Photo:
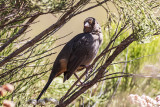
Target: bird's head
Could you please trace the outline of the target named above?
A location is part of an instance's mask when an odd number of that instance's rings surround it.
[[[97,21],[96,22],[95,18],[91,17],[89,17],[85,19],[84,24],[84,30],[83,28],[84,33],[98,32],[101,32],[101,28]]]

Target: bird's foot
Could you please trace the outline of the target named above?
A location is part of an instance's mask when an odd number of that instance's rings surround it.
[[[88,77],[89,71],[92,72],[93,71],[93,67],[89,64],[90,65],[80,65],[84,68],[86,68],[86,79]]]

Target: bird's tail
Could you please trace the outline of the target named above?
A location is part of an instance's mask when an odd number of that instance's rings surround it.
[[[45,94],[45,92],[51,83],[54,78],[56,77],[56,73],[51,72],[51,74],[45,86],[39,95],[37,99],[37,101],[40,99],[43,94],[44,92]]]

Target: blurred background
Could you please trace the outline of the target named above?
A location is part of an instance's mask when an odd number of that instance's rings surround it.
[[[160,95],[160,39],[159,34],[154,34],[156,29],[160,27],[159,21],[160,9],[159,0],[139,0],[131,1],[121,0],[123,1],[116,0],[112,0],[102,5],[80,14],[74,17],[55,33],[49,36],[42,42],[36,44],[11,60],[1,67],[0,71],[1,85],[8,83],[15,85],[15,91],[11,94],[7,94],[7,96],[0,97],[0,103],[5,99],[16,101],[16,107],[31,107],[33,106],[26,103],[28,99],[36,99],[38,95],[46,84],[55,59],[64,45],[54,49],[55,47],[67,42],[78,34],[83,32],[83,22],[88,17],[93,17],[100,23],[103,33],[104,41],[98,53],[99,55],[105,48],[114,35],[116,31],[120,31],[124,22],[127,22],[128,16],[131,18],[131,22],[135,20],[136,26],[128,27],[119,37],[112,46],[116,46],[119,44],[133,32],[133,28],[141,29],[141,31],[137,33],[137,41],[134,42],[122,52],[115,59],[109,67],[106,74],[113,74],[118,72],[136,74],[132,77],[115,78],[102,81],[97,83],[91,88],[81,95],[68,106],[71,107],[138,107],[149,107],[148,105],[144,106],[140,102],[137,106],[132,102],[130,102],[128,96],[131,94],[142,96],[143,95],[148,96],[155,100],[156,96]],[[71,2],[66,0],[54,0],[56,1],[49,0],[48,4],[54,2],[62,3],[64,6],[61,7],[63,11],[59,13],[52,14],[50,13],[39,16],[23,35],[16,40],[0,53],[2,60],[13,52],[18,49],[30,40],[39,34],[57,21],[63,14],[65,7],[62,1]],[[50,86],[42,98],[49,98],[51,97],[58,100],[63,96],[77,79],[73,76],[63,84],[63,75],[60,76],[55,78]],[[16,35],[22,26],[14,27],[10,25],[24,25],[28,20],[27,18],[20,22],[12,23],[0,30],[1,35],[1,47],[10,38]],[[4,23],[8,20],[3,20],[3,16],[14,13],[14,11],[17,0],[12,0],[7,2],[3,0],[0,6],[3,10],[2,4],[7,7],[12,7],[10,9],[0,13],[2,18],[1,17],[0,29]],[[28,13],[24,12],[25,15],[30,14],[34,9],[33,13],[38,11],[43,13],[43,9],[40,8],[39,2],[44,2],[44,7],[48,6],[45,0],[38,1],[34,0],[25,0],[22,2],[27,3],[30,9]],[[104,0],[91,0],[88,4],[84,6],[82,10],[95,5]],[[54,104],[49,104],[45,107],[54,107]],[[19,9],[23,8],[23,3],[20,3]],[[150,107],[158,107],[156,103]],[[105,56],[109,56],[114,51],[112,51]],[[83,71],[78,73],[78,75],[82,75]],[[7,71],[8,75],[3,76]],[[129,26],[132,25],[129,20]],[[41,58],[46,55],[48,55],[47,57]],[[141,23],[138,23],[139,19]],[[116,77],[119,74],[115,74]],[[39,6],[37,10],[37,5]],[[64,36],[67,37],[60,38]]]

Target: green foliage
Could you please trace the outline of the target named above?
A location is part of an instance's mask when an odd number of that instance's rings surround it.
[[[151,1],[145,0],[127,0],[129,1],[123,0],[114,0],[113,2],[115,5],[120,16],[121,18],[122,16],[122,20],[127,21],[127,22],[132,24],[132,29],[133,31],[136,35],[137,40],[141,41],[145,38],[149,38],[158,31],[159,31],[160,25],[159,21],[157,20],[157,16],[155,16],[155,11],[152,10],[160,5],[159,4],[158,0]]]
[[[97,87],[100,87],[97,89],[97,94],[96,92],[97,97],[93,96],[92,101],[94,102],[93,105],[95,104],[98,106],[105,106],[111,103],[108,103],[109,99],[114,96],[114,97],[110,106],[127,106],[125,105],[129,103],[127,102],[126,102],[128,94],[133,93],[142,95],[143,94],[154,96],[158,94],[159,92],[159,80],[155,79],[150,79],[135,77],[137,78],[126,77],[122,77],[121,80],[117,78],[109,80],[107,80],[103,83],[99,83]],[[113,65],[110,66],[109,72],[107,72],[107,74],[111,74],[117,72],[121,72],[139,74],[146,74],[150,75],[152,71],[149,72],[143,71],[145,65],[150,64],[154,64],[158,63],[159,59],[156,58],[159,54],[160,43],[158,41],[160,40],[159,35],[156,36],[152,37],[152,41],[146,42],[148,43],[135,42],[133,43],[125,50],[114,60]],[[128,31],[119,36],[119,38],[115,42],[115,46],[119,44],[125,37],[131,33]],[[104,31],[104,42],[101,48],[104,48],[106,43],[108,43],[109,34]],[[111,26],[112,30],[110,32],[111,35],[113,35],[116,29],[116,25],[112,23]],[[103,94],[99,97],[99,95],[98,94],[102,91]],[[120,101],[123,104],[119,105]],[[126,67],[125,63],[127,63]],[[127,56],[127,61],[126,59]]]
[[[157,58],[160,46],[158,34],[156,37],[155,35],[159,30],[160,24],[154,14],[153,8],[157,6],[158,4],[156,0],[151,2],[147,0],[113,0],[112,2],[117,10],[118,15],[119,14],[118,18],[114,19],[111,13],[109,13],[109,19],[111,18],[106,26],[109,26],[106,31],[103,31],[104,37],[104,41],[100,50],[98,51],[102,52],[112,38],[125,26],[127,27],[119,35],[112,47],[119,45],[121,41],[128,37],[130,34],[135,33],[135,38],[139,41],[133,43],[116,58],[113,63],[108,69],[107,74],[118,72],[133,73],[135,74],[146,73],[143,69],[144,65],[152,63],[153,64],[157,63],[158,59]],[[21,107],[28,106],[25,102],[29,99],[35,99],[40,92],[47,81],[50,73],[46,73],[51,70],[53,62],[50,61],[48,56],[55,54],[51,52],[55,39],[51,37],[46,38],[28,49],[0,68],[0,77],[1,79],[0,84],[2,85],[6,83],[13,83],[16,88],[14,92],[5,97],[0,97],[1,102],[5,99],[12,99],[17,103],[17,107]],[[82,95],[74,102],[69,106],[91,106],[102,107],[107,105],[110,103],[110,99],[112,99],[111,106],[124,106],[126,103],[126,97],[129,93],[146,94],[152,96],[158,94],[160,83],[155,79],[137,78],[126,77],[122,78],[111,79],[98,83]],[[1,10],[0,15],[1,16],[0,20],[0,46],[1,46],[12,37],[16,35],[17,33],[22,27],[21,25],[26,21],[26,19],[36,14],[44,14],[52,12],[55,15],[60,12],[65,11],[69,8],[68,5],[73,0],[24,0],[20,2],[17,0],[2,0],[0,3]],[[51,85],[44,96],[45,97],[51,97],[59,100],[67,91],[70,87],[77,79],[73,77],[68,81],[63,84],[63,75],[54,79]],[[0,53],[0,60],[2,60],[28,41],[24,34],[22,37],[12,43]],[[108,57],[114,51],[112,51],[106,55],[104,59]],[[53,106],[55,105],[47,105],[47,107]],[[122,105],[118,105],[120,101]],[[121,63],[115,64],[118,62],[123,62]]]
[[[20,107],[29,106],[25,104],[28,99],[35,98],[39,92],[37,94],[38,89],[37,88],[42,84],[35,85],[39,80],[39,78],[43,77],[49,70],[50,72],[53,62],[54,61],[50,62],[49,57],[50,56],[54,54],[53,51],[53,45],[56,40],[52,37],[48,36],[45,38],[43,38],[43,40],[38,42],[38,43],[31,47],[27,49],[22,53],[19,54],[6,64],[0,68],[0,85],[2,85],[6,83],[11,83],[16,87],[15,91],[11,94],[9,94],[5,97],[0,97],[0,102],[1,102],[5,99],[11,100],[13,97],[13,101],[17,103],[17,107]],[[28,20],[28,19],[37,16],[35,15],[40,15],[44,14],[51,13],[55,15],[58,13],[62,13],[65,9],[65,12],[67,8],[71,1],[63,0],[47,0],[49,1],[43,0],[39,1],[33,0],[1,0],[0,3],[0,47],[2,46],[12,38],[18,35],[22,28],[26,26],[25,24]],[[32,37],[26,37],[25,34],[29,31],[25,31],[20,37],[12,42],[0,52],[0,60],[2,60],[9,55],[29,41]],[[1,106],[3,104],[1,103],[0,103]]]
[[[1,85],[5,84],[6,83],[13,83],[16,88],[12,95],[7,95],[9,96],[0,98],[0,102],[1,101],[7,98],[8,99],[12,98],[13,96],[14,101],[18,104],[17,107],[20,107],[27,103],[25,102],[32,97],[35,93],[37,89],[34,85],[34,84],[38,82],[40,77],[42,76],[49,71],[46,71],[52,68],[49,68],[53,65],[51,64],[50,63],[50,59],[49,61],[48,57],[43,57],[50,54],[54,54],[47,50],[49,50],[50,49],[54,42],[54,39],[51,37],[47,38],[44,43],[43,41],[37,48],[33,47],[32,47],[31,51],[32,52],[28,51],[28,54],[23,55],[24,53],[10,63],[5,66],[2,66],[5,68],[1,69],[1,73],[5,73],[7,72],[11,74],[9,75],[7,75],[1,79]],[[8,47],[7,49],[11,49],[8,51],[13,51],[15,48],[15,44],[12,44],[14,45]],[[0,54],[2,55],[0,56],[5,56],[9,54],[11,52],[7,53],[5,52]],[[14,69],[18,66],[18,67],[15,71]],[[41,51],[42,50],[44,51]],[[14,94],[15,93],[17,94]]]
[[[54,10],[52,11],[57,10],[63,10],[66,5],[68,2],[67,0],[30,0],[30,1],[33,5],[33,7],[37,7],[37,8],[41,10],[39,11],[46,12],[50,11]]]
[[[36,15],[40,15],[49,13],[53,13],[55,16],[57,13],[61,13],[66,10],[68,5],[69,5],[71,1],[63,0],[20,0],[22,1],[16,0],[1,0],[0,3],[0,17],[1,15],[0,22],[0,29],[4,28],[9,31],[12,30],[9,28],[13,28],[18,26],[21,27],[20,25],[26,21],[26,19],[32,17]]]

